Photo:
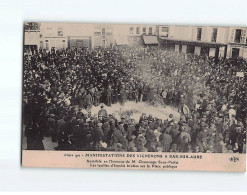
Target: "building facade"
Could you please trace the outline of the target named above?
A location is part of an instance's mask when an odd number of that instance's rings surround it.
[[[86,24],[66,23],[42,23],[41,26],[41,30],[40,47],[44,49],[51,50],[51,48],[59,49],[66,48],[71,48],[76,47],[87,48],[91,49],[92,43],[92,35],[93,31],[92,29],[93,25],[91,24]]]
[[[155,36],[156,34],[156,26],[154,25],[131,25],[129,26],[128,27],[128,38],[129,46],[144,46],[145,44],[144,39],[143,41],[143,36]]]
[[[57,49],[78,47],[91,49],[98,48],[104,48],[111,47],[115,45],[120,45],[132,47],[154,45],[158,45],[172,51],[183,53],[191,53],[199,55],[224,58],[235,57],[241,57],[247,59],[247,27],[227,27],[205,26],[190,26],[168,25],[149,25],[145,24],[135,25],[90,24],[60,23],[38,23],[30,22],[25,24],[24,29],[24,49],[28,48],[37,49],[41,48],[49,50],[53,48]]]
[[[39,49],[40,47],[40,25],[39,23],[31,22],[26,22],[24,26],[24,50],[32,50]]]
[[[174,50],[175,52],[188,53],[193,53],[199,55],[204,55],[212,57],[226,57],[227,44],[228,36],[228,27],[201,26],[162,26],[157,26],[157,32],[159,39],[163,46],[170,50]]]
[[[228,43],[227,56],[230,57],[240,57],[246,59],[247,59],[247,28],[245,27],[230,27],[229,30],[228,39]]]
[[[112,25],[95,25],[93,29],[92,38],[92,43],[91,41],[92,48],[105,48],[112,47],[114,44],[113,29]]]
[[[114,37],[114,44],[117,45],[127,45],[131,47],[144,46],[145,46],[144,35],[147,39],[150,36],[156,36],[156,26],[154,25],[145,25],[147,24],[140,25],[136,25],[132,24],[134,25],[114,25],[113,33]]]
[[[42,48],[47,50],[51,50],[52,48],[59,49],[66,48],[68,45],[68,41],[64,27],[64,24],[60,23],[42,23],[41,27],[40,46]]]
[[[94,25],[88,24],[66,24],[64,27],[68,42],[68,48],[75,48],[73,47],[82,48],[86,48],[91,49],[92,47],[92,32],[93,34],[92,26]]]

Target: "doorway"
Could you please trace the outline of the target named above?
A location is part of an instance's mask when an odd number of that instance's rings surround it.
[[[241,49],[237,48],[232,48],[232,58],[236,58],[239,57],[239,50]]]
[[[188,45],[187,49],[188,53],[194,54],[195,48],[195,46],[193,45]]]

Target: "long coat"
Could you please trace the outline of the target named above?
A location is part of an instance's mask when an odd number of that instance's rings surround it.
[[[170,152],[170,145],[172,142],[172,138],[169,134],[163,133],[161,136],[161,143],[163,148],[163,152]]]

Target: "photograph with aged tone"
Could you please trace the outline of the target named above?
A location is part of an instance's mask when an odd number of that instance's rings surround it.
[[[69,151],[127,152],[179,153],[223,153],[242,154],[246,153],[247,97],[247,27],[207,26],[160,25],[136,24],[98,24],[25,22],[24,26],[23,69],[23,93],[22,142],[22,150]]]

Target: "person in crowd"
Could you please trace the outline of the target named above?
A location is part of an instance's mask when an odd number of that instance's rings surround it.
[[[110,85],[109,85],[106,92],[107,94],[107,106],[111,106],[112,102],[112,90]]]
[[[106,110],[102,104],[100,111],[99,109],[98,115],[99,119],[102,119],[108,116],[108,114]]]
[[[64,49],[48,51],[41,49],[24,56],[23,106],[25,134],[27,138],[27,149],[43,150],[44,146],[42,141],[44,137],[51,137],[54,142],[58,142],[57,150],[110,150],[114,151],[187,152],[231,152],[240,153],[245,152],[246,138],[247,113],[246,109],[247,97],[246,91],[247,75],[240,79],[236,76],[236,72],[247,72],[247,63],[244,59],[238,58],[219,59],[189,54],[180,54],[164,49],[156,47],[151,47],[146,51],[144,56],[143,48],[138,47],[132,48],[110,47],[112,48],[101,48],[89,50],[80,48]],[[102,106],[97,116],[90,116],[93,106],[105,105],[110,106],[117,103],[124,105],[126,101],[143,102],[154,105],[158,102],[163,106],[167,105],[177,109],[181,116],[178,121],[171,115],[166,118],[161,118],[143,114],[138,121],[132,120],[131,115],[121,116],[121,120],[117,119]]]
[[[101,94],[100,90],[99,92],[97,88],[95,88],[94,101],[94,106],[98,107],[97,106],[99,105]]]
[[[161,137],[161,141],[163,148],[163,152],[170,152],[170,148],[171,149],[170,147],[172,142],[172,137],[167,133],[170,133],[166,130],[162,135]]]

